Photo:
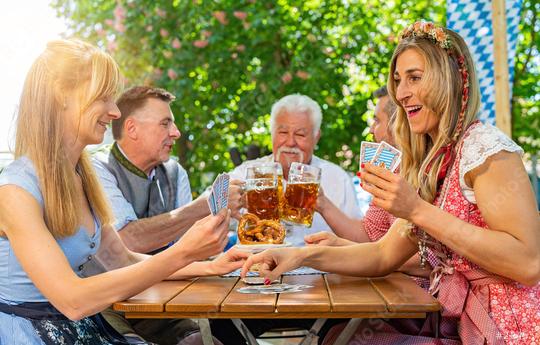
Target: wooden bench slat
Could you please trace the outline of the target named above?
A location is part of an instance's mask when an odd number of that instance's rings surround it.
[[[313,287],[304,290],[300,292],[288,293],[284,293],[279,295],[276,307],[278,312],[306,312],[307,310],[311,312],[330,312],[330,302],[325,282],[322,275],[299,275],[297,276],[283,276],[282,281],[288,284],[299,284],[312,285]]]
[[[236,283],[238,278],[204,277],[202,277],[188,287],[170,301],[165,306],[165,311],[170,312],[218,312],[222,303]]]
[[[126,312],[163,312],[165,304],[168,302],[193,282],[192,280],[186,280],[182,281],[163,281],[124,301],[115,303],[113,307],[114,310]]]
[[[390,312],[401,312],[438,311],[440,306],[437,300],[427,293],[415,283],[413,279],[401,273],[393,273],[384,278],[370,278],[371,282],[375,288],[380,294],[385,301]]]
[[[369,279],[365,278],[341,276],[334,274],[327,274],[326,278],[329,290],[329,294],[333,312],[384,312],[387,310],[385,302],[379,294],[374,288]]]

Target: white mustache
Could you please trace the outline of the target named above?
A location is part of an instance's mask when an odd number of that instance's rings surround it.
[[[279,148],[276,154],[277,158],[276,156],[277,161],[280,161],[281,155],[283,153],[290,153],[294,154],[299,155],[299,162],[303,162],[304,155],[302,151],[299,149],[295,147],[283,147],[283,146]],[[290,165],[292,162],[293,161],[289,162],[288,163],[289,167]]]

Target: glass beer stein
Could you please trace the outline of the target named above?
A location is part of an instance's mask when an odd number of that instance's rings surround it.
[[[281,205],[283,202],[283,175],[280,163],[262,163],[248,167],[246,173],[246,206],[248,212],[256,215],[261,219],[280,220],[280,215]]]
[[[295,162],[291,164],[289,172],[289,177],[286,188],[281,218],[286,222],[311,227],[319,189],[321,174],[321,169],[301,163]]]

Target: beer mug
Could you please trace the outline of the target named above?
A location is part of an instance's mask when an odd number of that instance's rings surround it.
[[[287,222],[311,227],[319,189],[321,174],[321,169],[319,168],[296,162],[292,162],[289,172],[289,177],[286,188],[281,219]]]
[[[280,163],[261,163],[255,165],[249,166],[246,171],[246,207],[249,213],[255,214],[261,219],[280,220],[280,203],[283,198],[282,196],[283,182],[282,183],[283,175]]]
[[[277,185],[279,205],[279,214],[280,216],[283,207],[284,201],[283,174],[283,170],[281,164],[277,162],[266,162],[262,163],[258,163],[248,168],[247,173],[247,178],[271,178],[274,174],[277,175]]]

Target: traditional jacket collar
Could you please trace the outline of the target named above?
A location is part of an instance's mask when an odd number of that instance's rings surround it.
[[[147,174],[143,171],[137,167],[131,162],[129,160],[124,154],[119,147],[117,142],[114,142],[114,143],[112,147],[111,152],[115,159],[126,169],[137,176],[138,176],[147,180],[148,178]]]

